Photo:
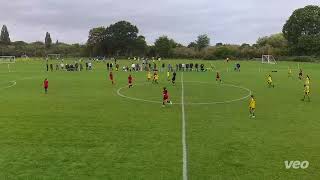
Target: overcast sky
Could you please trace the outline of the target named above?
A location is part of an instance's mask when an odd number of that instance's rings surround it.
[[[50,32],[53,40],[70,43],[85,43],[87,39],[89,29],[100,26],[107,26],[121,20],[126,20],[138,26],[140,33],[146,37],[148,44],[152,44],[156,38],[162,35],[166,35],[185,45],[196,39],[197,35],[204,33],[210,35],[212,45],[218,42],[229,43],[254,43],[258,37],[269,35],[274,33],[281,32],[284,23],[294,10],[311,4],[316,5],[320,4],[320,0],[206,0],[9,0],[0,0],[1,4],[0,9],[0,24],[6,24],[9,30],[11,39],[13,41],[21,40],[29,42],[38,40],[43,41],[45,36],[46,31]]]

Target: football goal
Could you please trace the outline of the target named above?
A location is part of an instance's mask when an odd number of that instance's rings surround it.
[[[56,60],[54,59],[59,60],[60,60],[61,56],[61,54],[48,54],[46,58],[50,60]]]
[[[0,64],[7,64],[7,68],[8,72],[12,72],[12,67],[10,67],[10,64],[16,63],[15,62],[16,59],[15,56],[0,56]]]
[[[0,64],[16,63],[15,62],[15,56],[0,56]]]
[[[276,64],[276,62],[275,58],[271,55],[262,55],[262,63],[267,64]]]

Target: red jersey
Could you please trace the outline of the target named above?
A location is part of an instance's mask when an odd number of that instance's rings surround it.
[[[44,88],[48,88],[48,80],[45,80],[44,83]]]
[[[129,76],[128,78],[128,82],[131,83],[132,83],[132,76]]]
[[[111,72],[109,75],[110,80],[113,80],[113,74]]]
[[[169,98],[169,95],[167,90],[164,90],[163,93],[163,99],[165,100]]]

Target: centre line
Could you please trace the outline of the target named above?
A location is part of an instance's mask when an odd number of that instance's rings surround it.
[[[183,180],[188,180],[188,176],[187,159],[187,150],[186,133],[186,120],[185,115],[184,92],[183,74],[182,72],[181,74],[181,102],[182,120],[182,139],[183,157]]]

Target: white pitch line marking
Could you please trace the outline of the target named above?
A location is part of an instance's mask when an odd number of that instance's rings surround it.
[[[16,85],[17,83],[15,80],[13,81],[8,81],[12,84],[11,85],[3,87],[0,87],[0,90],[2,90],[10,88]]]
[[[187,150],[186,133],[186,120],[185,115],[184,92],[183,74],[182,72],[181,74],[181,102],[182,120],[182,140],[183,158],[183,180],[188,180],[188,176],[187,159]]]
[[[252,92],[250,89],[243,87],[231,84],[220,84],[223,86],[227,86],[236,88],[244,90],[248,92],[248,94],[247,95],[240,98],[233,99],[229,100],[222,101],[208,102],[204,102],[194,103],[190,102],[188,103],[184,103],[186,105],[207,105],[222,104],[233,103],[231,102],[241,101],[248,98],[252,93]],[[117,95],[123,98],[129,99],[132,100],[145,102],[152,103],[161,104],[162,102],[163,101],[148,100],[140,98],[133,97],[127,96],[121,93],[122,90],[129,87],[126,86],[124,87],[122,87],[117,90]],[[208,84],[212,84],[214,83],[195,81],[185,81],[183,82],[193,83]],[[180,105],[183,103],[173,103],[173,104]]]

